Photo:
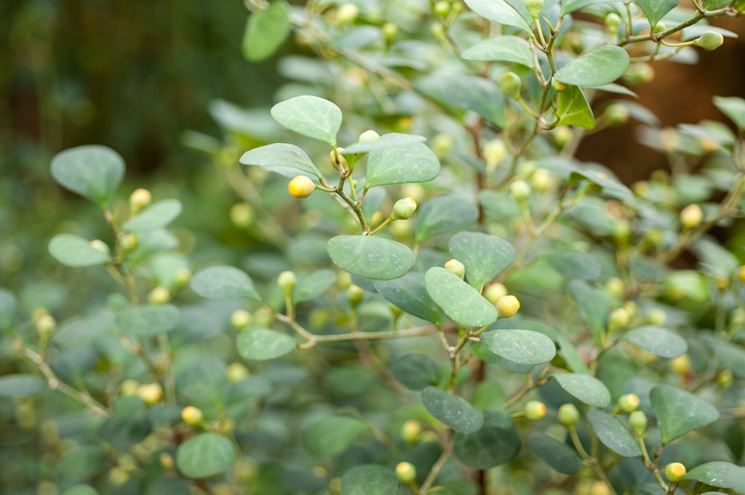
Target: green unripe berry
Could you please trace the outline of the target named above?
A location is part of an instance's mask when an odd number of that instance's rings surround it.
[[[56,328],[56,321],[54,317],[47,313],[46,313],[39,316],[35,321],[35,325],[38,333],[43,339],[47,339]]]
[[[157,287],[152,289],[148,295],[148,301],[152,304],[165,304],[169,302],[171,297],[170,291],[164,287]]]
[[[529,13],[533,19],[537,19],[540,16],[544,6],[544,0],[526,0],[525,5]]]
[[[524,180],[518,180],[513,182],[510,186],[510,193],[515,200],[520,201],[524,201],[530,196],[531,190],[530,186]]]
[[[718,373],[716,377],[717,385],[721,388],[728,388],[732,384],[733,380],[733,374],[731,370],[727,369],[723,369]]]
[[[667,465],[664,470],[666,478],[672,483],[676,483],[682,481],[685,477],[687,473],[686,467],[682,463],[674,462]]]
[[[632,393],[623,395],[618,399],[618,406],[621,411],[625,413],[631,413],[635,411],[638,407],[640,403],[640,399],[637,395]]]
[[[421,436],[422,430],[421,425],[418,421],[414,420],[408,420],[402,425],[401,432],[401,436],[403,440],[407,443],[411,444],[417,442]]]
[[[543,402],[534,400],[527,403],[524,408],[524,414],[526,418],[532,421],[537,421],[541,419],[546,415],[547,411],[547,407]]]
[[[336,13],[336,22],[340,25],[345,25],[354,23],[358,16],[359,12],[359,8],[355,4],[351,3],[346,3],[341,5],[338,9]]]
[[[654,78],[655,73],[651,65],[644,63],[630,64],[624,75],[625,79],[632,84],[650,83]]]
[[[450,13],[451,7],[449,2],[443,0],[435,3],[434,6],[434,11],[437,16],[442,17],[446,17]]]
[[[606,15],[604,20],[606,26],[611,34],[615,34],[617,32],[622,20],[620,16],[614,12],[610,12],[610,13]]]
[[[544,192],[549,190],[554,186],[554,182],[553,178],[551,174],[548,170],[542,169],[537,169],[531,177],[531,184],[534,189],[539,192]]]
[[[358,138],[358,143],[368,143],[376,141],[380,139],[380,135],[375,131],[370,129],[363,132]]]
[[[647,313],[646,318],[647,322],[653,325],[664,325],[666,321],[667,317],[665,311],[661,309],[657,308],[653,308]]]
[[[175,278],[174,283],[176,287],[182,287],[189,283],[192,276],[192,272],[187,268],[182,268],[177,271]]]
[[[237,227],[242,228],[246,228],[250,226],[254,219],[254,212],[249,204],[243,202],[237,203],[231,207],[229,215],[232,223]]]
[[[382,30],[385,41],[390,44],[396,39],[399,29],[397,25],[389,22],[383,25]]]
[[[631,316],[626,308],[617,308],[610,313],[609,320],[609,326],[610,330],[614,330],[627,327],[630,324]]]
[[[623,282],[620,278],[613,277],[608,280],[606,284],[606,289],[608,293],[615,297],[619,299],[623,298],[625,291],[625,287]]]
[[[695,42],[696,46],[698,46],[707,51],[712,51],[720,47],[724,42],[724,38],[722,34],[714,31],[707,31],[702,34]]]
[[[558,412],[558,418],[559,422],[565,426],[569,427],[573,427],[579,421],[580,415],[578,410],[574,404],[566,403],[559,407]]]
[[[632,429],[636,435],[640,437],[644,435],[648,423],[646,414],[643,411],[637,410],[631,413],[629,417],[629,423]]]
[[[622,104],[618,103],[613,103],[605,108],[603,115],[608,124],[613,125],[620,125],[625,123],[628,121],[630,114],[628,107]]]
[[[226,376],[231,383],[235,383],[241,381],[249,375],[249,370],[243,364],[238,362],[234,362],[229,365],[226,371]]]
[[[496,304],[500,299],[508,294],[506,287],[500,283],[493,283],[486,288],[484,292],[484,297],[488,300],[493,304]]]
[[[297,283],[297,279],[295,275],[292,271],[283,271],[278,275],[277,282],[278,286],[286,293],[292,292]]]
[[[465,275],[465,266],[461,262],[456,259],[450,259],[444,264],[444,268],[457,276],[462,279]]]
[[[432,35],[436,40],[443,41],[447,39],[445,35],[445,29],[440,22],[436,22],[430,25],[430,31]]]
[[[129,234],[125,234],[121,239],[121,246],[124,251],[131,251],[135,249],[139,244],[139,236],[135,234],[131,233]]]
[[[502,92],[506,95],[516,99],[520,97],[521,87],[521,81],[519,76],[513,72],[507,72],[501,76],[500,81],[500,88]]]
[[[356,306],[361,303],[364,297],[364,290],[358,286],[353,284],[347,288],[346,295],[348,301],[352,306]]]
[[[411,197],[407,197],[397,200],[393,207],[393,215],[395,219],[407,219],[411,218],[414,214],[417,208],[417,204],[415,200]]]
[[[251,314],[247,311],[242,309],[238,309],[231,314],[231,324],[235,330],[240,330],[246,328],[250,324],[251,320]]]
[[[416,477],[416,469],[414,465],[408,462],[401,462],[396,465],[395,470],[396,475],[399,480],[403,483],[407,484],[415,482]]]
[[[563,148],[570,141],[573,136],[573,132],[569,126],[558,126],[552,131],[552,135],[554,142],[559,148]]]
[[[484,145],[482,153],[488,170],[493,170],[507,157],[508,153],[506,145],[502,139],[496,138],[489,141]]]

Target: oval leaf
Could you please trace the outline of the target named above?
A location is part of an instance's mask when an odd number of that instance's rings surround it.
[[[0,377],[0,397],[15,397],[15,398],[32,396],[37,394],[45,388],[45,384],[44,380],[37,376],[28,374],[15,374],[13,375],[7,375]]]
[[[687,474],[686,479],[698,481],[707,485],[722,488],[742,491],[745,490],[745,467],[735,465],[728,462],[718,461],[714,461],[697,466]]]
[[[318,457],[330,457],[341,453],[348,449],[360,434],[368,428],[364,422],[358,419],[346,416],[330,416],[316,421],[306,428],[304,437],[305,445],[309,452]]]
[[[610,402],[611,398],[610,393],[606,386],[600,381],[594,377],[589,375],[576,373],[553,374],[557,382],[566,392],[580,401],[586,404],[597,407],[606,407]]]
[[[530,367],[551,361],[556,354],[556,348],[552,340],[547,336],[539,332],[528,330],[495,330],[482,334],[480,341],[487,349],[506,361]]]
[[[245,298],[259,300],[261,299],[255,288],[252,280],[249,275],[237,268],[229,266],[213,266],[202,270],[195,274],[191,281],[191,287],[198,294],[207,298]]]
[[[457,458],[466,465],[478,469],[488,469],[508,462],[517,457],[521,448],[521,442],[510,416],[503,411],[487,411],[484,416],[483,426],[477,431],[472,433],[459,433],[455,435],[454,453]]]
[[[175,199],[168,199],[154,203],[146,208],[136,216],[128,221],[123,226],[124,229],[131,232],[136,232],[161,228],[166,226],[172,222],[182,211],[182,205],[180,201]]]
[[[593,429],[602,443],[607,447],[620,455],[624,457],[637,457],[642,455],[640,447],[636,440],[623,423],[616,417],[602,411],[596,410],[592,410],[588,413],[587,417]]]
[[[342,495],[391,495],[398,493],[399,483],[394,471],[389,468],[378,465],[357,465],[343,474],[341,481],[341,491]]]
[[[582,465],[582,461],[575,450],[567,445],[542,432],[531,434],[528,440],[528,446],[532,453],[545,462],[552,468],[560,473],[569,474],[573,474],[577,472]]]
[[[240,333],[237,339],[237,349],[239,354],[244,358],[250,360],[270,360],[280,357],[293,351],[296,346],[295,340],[286,334],[263,328],[250,328]]]
[[[479,288],[490,281],[515,260],[515,250],[509,242],[491,235],[475,232],[465,232],[454,235],[449,242],[449,251],[454,257],[466,266],[466,280],[475,287]]]
[[[626,70],[629,64],[629,55],[622,47],[607,45],[588,52],[565,65],[557,71],[555,78],[562,83],[582,87],[596,87],[611,83],[620,77]]]
[[[686,341],[677,334],[671,331],[661,327],[649,326],[643,326],[632,329],[624,335],[624,339],[632,342],[643,349],[660,357],[671,359],[679,356],[685,353],[688,347]]]
[[[524,39],[517,36],[506,35],[490,38],[482,41],[464,51],[460,56],[466,60],[514,63],[529,68],[533,68],[532,53],[529,43]]]
[[[334,148],[336,144],[336,136],[340,128],[342,120],[341,110],[332,102],[315,96],[305,95],[291,98],[275,105],[271,110],[271,115],[279,124],[288,129],[308,137],[326,142]]]
[[[116,189],[120,184],[124,174],[125,166],[123,158],[115,151],[107,147],[98,145],[86,145],[65,150],[54,157],[51,164],[51,173],[54,179],[65,188],[104,206],[110,202]]]
[[[658,425],[660,429],[662,442],[666,444],[693,430],[707,425],[719,419],[719,411],[714,407],[704,400],[686,391],[668,385],[661,385],[653,388],[650,393],[651,404],[657,418]]]
[[[132,306],[118,313],[115,319],[117,325],[123,332],[129,335],[141,337],[153,336],[170,331],[175,327],[179,320],[180,316],[179,310],[174,305],[151,305],[149,306]]]
[[[400,357],[394,360],[390,365],[391,372],[396,379],[409,389],[417,391],[427,387],[436,385],[440,379],[440,372],[437,365],[432,359],[425,355],[412,353]]]
[[[438,388],[432,387],[428,387],[422,390],[422,402],[426,409],[436,418],[446,425],[459,432],[466,433],[472,433],[477,431],[482,427],[484,420],[482,413],[477,410],[463,398],[450,394]]]
[[[292,178],[298,175],[303,175],[313,178],[318,178],[322,175],[315,166],[312,161],[304,151],[295,145],[283,143],[275,143],[248,150],[240,157],[240,163],[247,165],[251,165],[260,166],[271,172],[277,173],[286,177]]]
[[[388,280],[400,277],[407,273],[414,264],[414,254],[408,247],[398,242],[383,238],[370,236],[360,236],[342,235],[330,239],[327,246],[328,252],[333,262],[341,268],[353,274],[368,278],[380,280]]]
[[[497,320],[497,309],[475,289],[450,271],[440,267],[433,267],[428,270],[425,276],[426,290],[438,306],[443,309],[446,315],[458,324],[468,327],[479,327],[487,325]]]
[[[207,478],[224,472],[231,468],[235,459],[235,449],[233,443],[226,437],[212,433],[202,433],[188,440],[179,446],[176,457],[178,469],[187,477],[195,479]]]
[[[111,261],[109,249],[105,244],[96,245],[92,245],[90,241],[78,236],[69,234],[61,234],[54,237],[51,241],[48,248],[51,255],[58,261],[66,266],[75,267],[84,267],[104,264]]]
[[[289,8],[286,2],[279,0],[274,0],[266,9],[258,11],[249,17],[244,35],[242,44],[244,57],[249,61],[256,62],[270,57],[282,44],[290,32],[291,26],[289,15]]]
[[[439,235],[455,232],[471,226],[478,218],[478,210],[472,202],[457,196],[438,196],[426,202],[417,217],[415,230],[416,240],[421,241]]]
[[[425,286],[425,278],[423,274],[411,272],[395,280],[375,282],[375,287],[379,294],[391,303],[408,313],[422,319],[438,324],[442,323],[443,317],[442,312],[429,295]]]
[[[365,187],[372,187],[384,185],[423,182],[429,181],[439,176],[440,166],[437,156],[423,143],[414,143],[370,152],[367,159],[366,181]]]
[[[319,296],[332,286],[336,280],[336,274],[331,270],[319,270],[306,277],[302,278],[298,283],[294,291],[293,299],[297,303],[313,299]]]

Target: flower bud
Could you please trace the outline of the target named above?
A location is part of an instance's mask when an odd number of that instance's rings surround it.
[[[139,188],[134,191],[130,194],[129,201],[130,211],[132,215],[136,214],[138,212],[149,205],[152,200],[152,195],[150,191],[143,188]]]
[[[382,30],[385,41],[389,44],[393,42],[396,39],[399,29],[397,25],[389,22],[383,25]]]
[[[401,436],[403,440],[407,443],[411,444],[416,443],[419,439],[421,435],[422,431],[421,425],[418,421],[414,420],[408,420],[402,425],[401,432]]]
[[[173,468],[175,463],[173,458],[172,455],[166,452],[162,452],[159,456],[159,461],[161,465],[164,469],[169,470]]]
[[[235,362],[230,364],[227,368],[226,373],[227,378],[231,383],[235,383],[241,381],[249,375],[249,370],[243,364],[238,362]]]
[[[624,283],[621,279],[614,277],[608,280],[605,287],[608,293],[615,297],[619,299],[623,298],[625,291]]]
[[[364,297],[364,290],[360,287],[354,284],[352,284],[347,288],[346,295],[348,301],[350,305],[355,306],[359,305],[362,301]]]
[[[500,283],[495,283],[488,285],[484,292],[484,297],[488,300],[493,304],[497,304],[497,301],[508,294],[506,287]]]
[[[554,186],[554,182],[553,178],[551,174],[548,170],[542,169],[537,169],[531,177],[531,184],[534,189],[539,192],[545,192],[549,190]]]
[[[414,214],[417,208],[417,203],[412,197],[408,197],[397,200],[393,207],[393,215],[395,219],[407,219],[411,218]]]
[[[521,81],[518,75],[513,72],[506,72],[501,76],[500,81],[500,87],[502,92],[506,95],[516,99],[520,98],[521,86]]]
[[[311,195],[315,189],[315,184],[308,176],[298,175],[291,180],[288,185],[288,191],[290,195],[296,198],[305,198]]]
[[[37,320],[36,318],[35,325],[38,333],[41,338],[46,339],[52,334],[56,327],[56,320],[50,314],[46,313],[47,314],[40,315]]]
[[[376,141],[380,139],[380,135],[375,131],[370,129],[371,130],[367,130],[360,134],[358,141],[360,143],[368,143]]]
[[[546,405],[542,402],[533,400],[525,404],[524,410],[524,414],[526,418],[532,421],[537,421],[543,418],[547,414],[547,409]]]
[[[465,275],[465,266],[461,262],[456,259],[450,259],[444,264],[444,268],[457,276],[462,279]]]
[[[131,251],[137,248],[139,244],[139,236],[133,233],[129,233],[122,236],[121,241],[121,246],[124,251]]]
[[[203,418],[203,414],[201,410],[193,406],[187,406],[182,409],[181,414],[181,418],[187,425],[192,426],[197,426],[202,423]]]
[[[640,437],[644,435],[647,425],[647,415],[642,411],[638,410],[632,412],[629,417],[629,423],[636,436]]]
[[[558,412],[558,418],[559,422],[565,426],[569,427],[573,427],[578,421],[580,416],[579,412],[574,404],[566,403],[559,407]]]
[[[144,384],[140,385],[137,389],[137,395],[144,403],[148,405],[152,405],[160,401],[163,395],[163,391],[161,386],[156,383],[151,383],[149,384]]]
[[[233,312],[230,319],[232,327],[236,330],[242,330],[250,324],[251,320],[251,314],[247,311],[243,309],[238,309]]]
[[[685,477],[687,473],[686,467],[682,463],[674,462],[667,465],[664,470],[666,478],[672,483],[676,483],[682,481]]]
[[[621,17],[615,12],[611,12],[606,15],[604,21],[609,33],[613,34],[617,33],[619,27],[622,21]]]
[[[518,298],[513,295],[507,295],[498,299],[496,306],[498,313],[500,317],[509,318],[515,315],[519,311],[520,307],[520,302]]]
[[[703,212],[701,208],[696,204],[692,204],[687,206],[681,211],[680,216],[680,220],[683,228],[689,230],[698,227],[702,223],[703,219]]]
[[[666,321],[667,317],[665,311],[661,309],[657,308],[652,308],[646,316],[646,319],[649,324],[656,325],[664,325]]]
[[[618,103],[614,103],[607,106],[604,111],[603,116],[609,125],[620,125],[625,123],[628,121],[630,114],[628,107],[622,104]]]
[[[351,3],[344,3],[337,9],[335,18],[336,22],[340,25],[346,25],[354,23],[358,16],[359,12],[359,8],[355,4]]]
[[[635,411],[638,407],[640,403],[640,398],[634,393],[622,395],[618,400],[618,406],[621,411],[625,413],[631,413]]]
[[[529,13],[533,19],[539,18],[543,9],[544,5],[544,0],[526,0],[525,5]]]
[[[408,484],[414,482],[416,478],[416,469],[414,465],[408,462],[401,462],[396,465],[395,470],[396,475],[399,480],[403,483]]]
[[[249,204],[243,202],[237,203],[231,207],[229,215],[231,221],[236,227],[243,228],[249,227],[253,221],[255,216],[253,210]]]
[[[724,38],[722,34],[714,31],[708,31],[703,33],[700,37],[696,39],[695,44],[703,49],[707,51],[712,51],[720,47],[724,42]]]
[[[723,369],[718,373],[716,377],[717,385],[721,388],[728,388],[732,384],[733,380],[733,374],[731,370],[727,369]]]
[[[610,313],[609,320],[609,329],[614,330],[627,327],[630,322],[631,318],[629,312],[624,308],[617,308]]]
[[[483,148],[483,154],[487,169],[493,170],[507,157],[508,153],[507,147],[502,139],[496,138],[486,143]]]
[[[120,386],[120,392],[121,396],[132,396],[136,394],[138,390],[139,384],[136,380],[130,379],[126,379],[128,380],[124,380]]]
[[[510,184],[510,193],[515,200],[520,201],[524,201],[530,196],[531,190],[530,186],[526,182],[522,180],[516,180]]]
[[[442,17],[446,17],[450,13],[451,7],[449,2],[442,0],[434,3],[434,12],[437,16]]]
[[[691,371],[692,367],[690,358],[686,353],[680,356],[671,360],[669,364],[672,371],[681,376],[685,376]]]
[[[171,297],[170,291],[164,287],[156,287],[149,292],[148,297],[148,301],[152,304],[164,304],[169,302]]]
[[[296,285],[297,281],[295,274],[291,271],[283,271],[278,275],[277,282],[278,286],[286,293],[290,293]]]

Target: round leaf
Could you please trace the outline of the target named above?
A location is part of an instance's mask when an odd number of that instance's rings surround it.
[[[717,409],[706,401],[686,391],[668,385],[661,385],[653,388],[650,393],[652,407],[657,417],[658,425],[660,429],[662,442],[666,444],[695,429],[700,428],[716,421],[720,417]]]
[[[675,333],[662,327],[648,326],[643,326],[632,329],[624,335],[624,339],[634,343],[636,345],[660,357],[672,359],[685,353],[688,347],[685,340]]]
[[[296,346],[295,340],[283,333],[263,328],[251,328],[240,333],[237,339],[237,348],[238,352],[243,358],[251,360],[270,360],[280,357],[293,351]]]
[[[399,357],[390,364],[391,372],[395,378],[411,390],[421,390],[429,386],[436,385],[440,379],[440,373],[437,364],[430,358],[422,354],[414,354],[412,353]]]
[[[64,187],[103,206],[109,203],[124,174],[125,166],[123,158],[115,151],[107,147],[98,145],[86,145],[65,150],[54,157],[51,164],[51,174],[56,181]]]
[[[592,410],[588,413],[587,417],[593,429],[602,443],[607,447],[620,455],[624,457],[637,457],[642,455],[639,445],[634,437],[625,426],[618,418],[600,410]]]
[[[425,275],[426,290],[438,306],[443,309],[446,315],[458,324],[468,327],[479,327],[487,325],[497,320],[497,309],[475,289],[450,271],[440,267],[434,267],[429,269]]]
[[[49,244],[49,252],[55,259],[66,266],[75,267],[84,267],[104,264],[112,260],[107,246],[101,245],[102,249],[92,246],[90,241],[78,236],[69,234],[61,234],[54,237]]]
[[[319,270],[306,277],[302,278],[298,283],[294,291],[294,301],[297,303],[313,299],[319,296],[333,285],[336,280],[336,274],[331,270]]]
[[[541,333],[529,330],[495,330],[482,334],[480,342],[490,351],[506,361],[523,366],[533,366],[551,361],[556,354],[556,348],[552,340],[547,336]]]
[[[280,47],[290,32],[291,26],[289,15],[289,8],[286,2],[279,0],[274,0],[266,9],[258,11],[249,17],[243,39],[243,53],[246,59],[253,62],[260,61],[269,57]]]
[[[210,477],[224,472],[231,468],[235,459],[235,447],[227,437],[212,433],[202,433],[188,440],[179,446],[176,457],[178,468],[183,475],[190,478],[198,479]]]
[[[123,225],[124,229],[131,232],[136,232],[161,228],[166,226],[172,222],[182,211],[182,205],[180,201],[175,199],[168,199],[154,203],[146,208],[136,216]]]
[[[440,171],[440,165],[437,157],[424,143],[413,143],[370,152],[367,159],[366,180],[365,187],[372,187],[391,184],[413,183],[429,181],[437,177]]]
[[[414,263],[414,254],[408,247],[395,241],[373,236],[360,236],[342,235],[330,239],[327,246],[328,252],[333,262],[341,268],[353,274],[368,278],[382,280],[388,280],[400,277],[408,272]]]
[[[488,469],[511,461],[519,454],[521,447],[521,442],[509,415],[503,411],[487,411],[484,416],[483,426],[479,430],[472,433],[457,433],[455,437],[454,452],[456,457],[467,466],[479,469]]]
[[[728,462],[719,461],[715,461],[700,465],[688,472],[686,479],[695,480],[710,486],[734,490],[742,492],[745,488],[745,467],[738,466]]]
[[[315,96],[304,95],[291,98],[275,105],[271,110],[271,115],[279,124],[288,129],[311,138],[323,141],[334,147],[336,146],[336,136],[340,128],[342,120],[341,110],[332,102]]]
[[[580,87],[592,87],[601,86],[612,82],[619,78],[626,70],[629,64],[629,55],[624,49],[613,45],[607,45],[587,52],[558,70],[555,77],[559,82]]]
[[[274,143],[247,151],[240,157],[240,163],[247,165],[253,165],[260,166],[271,172],[277,173],[286,177],[292,178],[298,175],[303,175],[313,178],[319,178],[321,174],[306,153],[301,149],[295,145],[283,143]]]
[[[198,294],[204,297],[211,298],[245,298],[259,300],[261,299],[255,288],[252,280],[249,275],[237,268],[229,266],[214,266],[202,270],[195,274],[191,281],[191,287]]]
[[[486,234],[475,232],[465,232],[454,235],[449,242],[449,250],[454,257],[466,266],[466,280],[475,287],[479,288],[490,281],[515,260],[516,253],[511,244],[500,238]]]
[[[466,433],[472,433],[477,431],[482,427],[484,420],[482,413],[477,410],[463,398],[450,394],[438,388],[432,387],[428,387],[422,390],[422,402],[426,409],[436,418],[446,425],[459,432]]]
[[[330,416],[316,421],[306,428],[304,438],[306,447],[311,454],[320,457],[330,457],[341,453],[349,448],[359,435],[367,429],[367,425],[362,421],[358,419],[346,416]]]
[[[610,402],[611,398],[610,393],[605,385],[600,381],[594,377],[589,375],[576,373],[553,374],[557,382],[567,393],[586,404],[597,407],[606,407]]]
[[[478,211],[475,205],[470,201],[457,196],[438,196],[426,202],[417,217],[415,230],[416,240],[421,241],[439,235],[455,232],[471,226],[478,218]]]
[[[517,36],[505,35],[491,38],[482,41],[464,51],[461,55],[464,60],[502,62],[513,63],[529,68],[533,68],[532,54],[530,46],[527,41]]]
[[[391,495],[397,493],[399,485],[398,479],[391,469],[380,465],[357,465],[343,474],[341,481],[341,491],[342,495]]]

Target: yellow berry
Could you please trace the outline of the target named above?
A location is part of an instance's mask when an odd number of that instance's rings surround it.
[[[171,295],[169,290],[163,287],[157,287],[152,289],[148,295],[148,301],[153,304],[164,304],[170,301]]]
[[[131,233],[124,235],[121,239],[121,246],[124,251],[131,251],[137,248],[139,244],[139,236],[135,234]]]
[[[665,468],[665,475],[667,479],[671,482],[676,483],[681,481],[685,478],[687,471],[685,466],[681,463],[677,462],[669,463]]]
[[[144,384],[140,385],[137,389],[137,394],[140,399],[148,405],[152,405],[160,401],[163,395],[163,391],[161,386],[156,383],[151,383],[149,384]]]
[[[234,311],[231,315],[231,325],[237,330],[243,329],[250,324],[251,320],[251,315],[248,311],[241,309]]]
[[[484,146],[482,152],[487,169],[493,170],[508,156],[508,151],[505,143],[502,139],[496,138],[487,142]]]
[[[152,195],[150,191],[143,188],[139,188],[132,192],[129,198],[129,202],[131,213],[135,214],[150,204],[152,200]]]
[[[543,418],[547,412],[547,407],[543,402],[534,400],[527,403],[524,408],[524,413],[526,418],[532,421],[537,421]]]
[[[444,264],[444,268],[446,269],[460,278],[463,278],[465,275],[465,266],[461,262],[456,259],[450,259]]]
[[[347,299],[352,306],[356,306],[361,303],[364,297],[364,290],[358,286],[352,283],[347,289],[346,296],[347,294]]]
[[[497,301],[508,294],[507,289],[503,284],[499,283],[495,283],[488,285],[484,292],[484,297],[488,300],[493,304],[497,304]]]
[[[681,211],[680,215],[680,219],[682,226],[686,229],[692,229],[698,227],[702,223],[703,219],[703,212],[700,206],[696,204],[691,204],[686,207]]]
[[[296,198],[305,198],[311,195],[315,189],[315,184],[308,176],[298,175],[291,180],[288,185],[288,191],[290,195]]]
[[[241,381],[249,375],[249,371],[243,364],[238,362],[234,362],[228,366],[226,374],[228,379],[231,383],[235,383]]]
[[[422,431],[421,425],[418,421],[414,420],[408,420],[402,425],[401,432],[401,436],[403,440],[407,443],[414,443],[420,438]]]
[[[496,306],[500,317],[508,318],[513,316],[519,311],[520,307],[520,302],[518,298],[513,295],[507,295],[502,297],[497,301]]]
[[[200,425],[203,419],[203,414],[201,410],[193,406],[187,406],[182,409],[181,414],[181,418],[187,425],[194,426]]]
[[[404,483],[411,483],[415,481],[416,477],[416,469],[414,465],[408,462],[401,462],[396,465],[395,470],[396,475],[399,480]]]
[[[670,361],[670,369],[677,374],[682,376],[687,374],[691,371],[692,367],[690,358],[686,353]]]
[[[137,394],[139,384],[136,380],[130,379],[126,379],[128,380],[123,381],[120,386],[121,396],[131,396]]]
[[[346,3],[341,5],[338,9],[336,13],[336,22],[341,25],[352,24],[357,18],[359,13],[359,9],[356,4],[350,3]]]

